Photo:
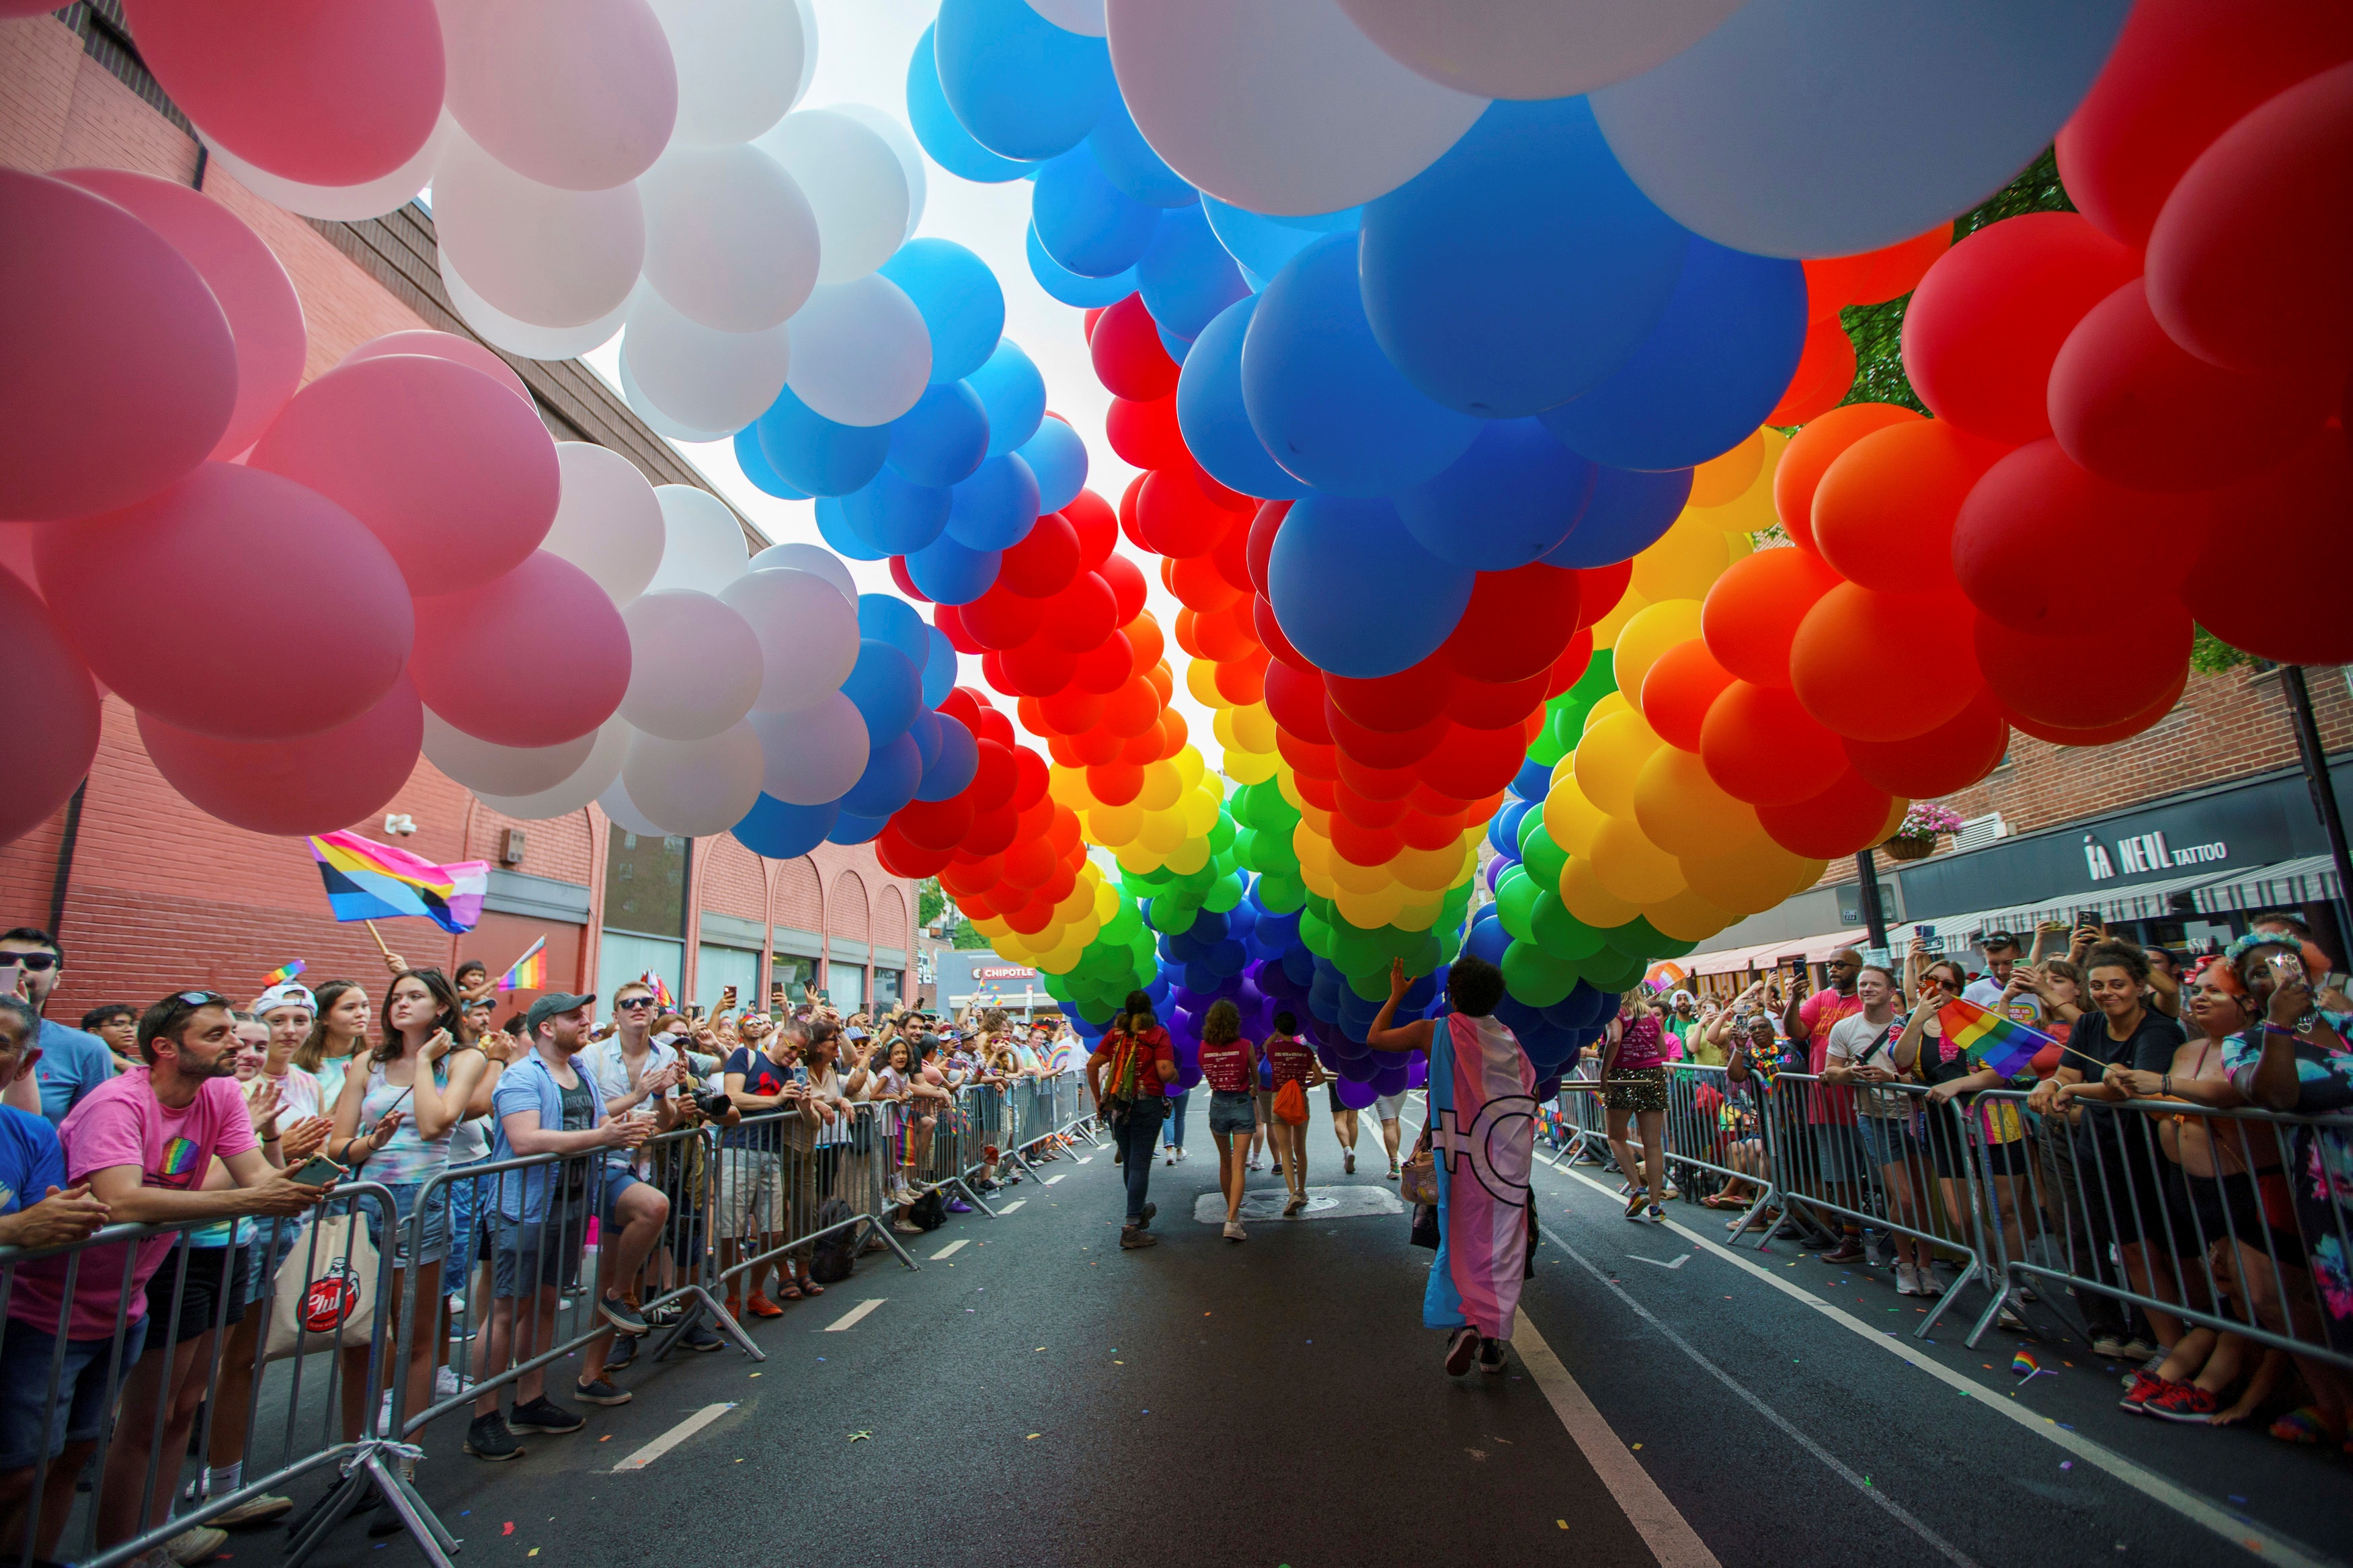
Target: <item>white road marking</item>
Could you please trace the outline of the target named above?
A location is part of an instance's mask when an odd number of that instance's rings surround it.
[[[1009,1214],[1020,1208],[1027,1199],[1018,1199],[1001,1205],[996,1212],[1000,1215]]]
[[[1522,1310],[1516,1312],[1511,1342],[1523,1363],[1619,1507],[1662,1568],[1720,1568],[1719,1562],[1601,1415]]]
[[[1402,1215],[1406,1207],[1395,1192],[1384,1186],[1351,1183],[1344,1185],[1309,1187],[1307,1208],[1293,1219],[1328,1219]],[[1285,1189],[1270,1187],[1246,1190],[1240,1209],[1241,1219],[1271,1222],[1280,1218],[1290,1195]],[[1222,1226],[1227,1216],[1226,1198],[1213,1191],[1198,1194],[1193,1216],[1198,1223]]]
[[[823,1331],[829,1332],[844,1331],[851,1328],[883,1303],[886,1299],[877,1298],[865,1300]]]
[[[643,1469],[682,1442],[737,1406],[733,1401],[705,1406],[612,1467],[614,1473]]]
[[[1081,1165],[1091,1163],[1093,1155],[1079,1156],[1076,1163]]]
[[[1631,1259],[1670,1270],[1678,1269],[1688,1262],[1693,1254],[1688,1253],[1676,1257],[1671,1263],[1636,1255],[1626,1255]]]
[[[2238,1546],[2271,1561],[2301,1568],[2327,1568],[2330,1561],[2262,1526],[2236,1517],[2221,1508],[2022,1405],[1993,1396],[1993,1391],[1941,1364],[1906,1341],[1863,1321],[1714,1240],[1670,1219],[1667,1226],[1715,1257],[1718,1257],[1956,1390],[1974,1396],[1981,1408],[1999,1414]],[[1608,1188],[1577,1172],[1565,1173],[1614,1201]]]
[[[956,1240],[949,1243],[939,1250],[931,1255],[931,1260],[938,1260],[951,1256],[969,1244],[969,1238]]]
[[[1069,1173],[1059,1173],[1042,1179],[1045,1185],[1051,1185],[1066,1178]]]

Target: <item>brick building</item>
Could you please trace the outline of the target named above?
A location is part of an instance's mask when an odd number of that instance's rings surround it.
[[[403,847],[437,862],[482,858],[496,868],[480,926],[456,938],[418,919],[381,923],[384,940],[412,963],[447,964],[476,957],[501,972],[538,937],[546,937],[550,988],[599,990],[651,968],[683,999],[712,1005],[729,983],[748,1001],[775,981],[825,986],[836,1001],[896,998],[905,986],[913,941],[914,885],[883,873],[870,847],[827,847],[789,863],[756,858],[733,838],[639,841],[591,807],[567,818],[528,823],[502,817],[423,760],[385,812],[415,820]],[[187,984],[249,997],[265,973],[299,957],[311,982],[352,975],[375,986],[385,967],[366,928],[330,921],[316,868],[301,842],[228,827],[187,805],[147,761],[129,707],[109,695],[99,755],[77,799],[32,833],[0,848],[0,922],[57,929],[70,958],[50,1012],[67,1022],[98,1001],[144,1001]],[[450,308],[438,276],[430,216],[415,204],[384,218],[349,225],[298,218],[254,196],[206,162],[187,124],[139,63],[111,0],[0,24],[0,163],[35,172],[83,164],[131,169],[197,185],[251,225],[284,263],[304,307],[310,350],[305,379],[331,368],[355,345],[389,331],[427,328],[471,335]],[[583,364],[512,360],[557,439],[597,442],[627,454],[654,483],[708,484]],[[0,523],[0,570],[23,561],[24,525]],[[387,837],[380,817],[346,826],[374,839]],[[745,524],[754,549],[768,542]]]

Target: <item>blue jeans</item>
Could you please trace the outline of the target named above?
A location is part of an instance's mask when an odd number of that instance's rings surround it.
[[[68,1341],[54,1387],[50,1380],[57,1337],[22,1321],[8,1320],[0,1350],[0,1469],[16,1470],[35,1466],[44,1453],[54,1459],[68,1443],[96,1442],[111,1415],[107,1396],[111,1378],[119,1400],[121,1383],[140,1356],[149,1322],[144,1315],[127,1323],[119,1363],[114,1360],[115,1342],[110,1338]]]
[[[1116,1121],[1113,1129],[1115,1150],[1124,1174],[1127,1224],[1134,1225],[1142,1219],[1155,1152],[1155,1135],[1166,1110],[1161,1097],[1138,1097],[1126,1115]]]
[[[1167,1118],[1164,1125],[1164,1143],[1170,1148],[1179,1148],[1183,1146],[1186,1114],[1189,1100],[1189,1090],[1176,1090],[1172,1087],[1165,1098],[1168,1106]]]

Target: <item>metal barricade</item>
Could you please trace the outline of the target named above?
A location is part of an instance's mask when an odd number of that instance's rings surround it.
[[[757,1282],[783,1258],[807,1258],[817,1242],[839,1232],[849,1231],[853,1249],[878,1237],[910,1270],[919,1267],[888,1226],[894,1177],[905,1169],[900,1156],[909,1136],[921,1131],[902,1124],[894,1133],[888,1107],[857,1103],[846,1123],[824,1123],[796,1109],[747,1117],[723,1135],[716,1208],[716,1282],[732,1300],[747,1275]]]

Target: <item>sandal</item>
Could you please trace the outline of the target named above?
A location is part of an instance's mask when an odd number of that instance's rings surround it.
[[[2302,1446],[2318,1446],[2324,1443],[2337,1443],[2345,1438],[2343,1430],[2332,1431],[2317,1406],[2306,1405],[2291,1411],[2274,1421],[2269,1428],[2269,1435],[2275,1439]]]
[[[1713,1209],[1745,1209],[1746,1205],[1745,1201],[1736,1198],[1729,1198],[1721,1193],[1706,1194],[1698,1200],[1702,1205]]]
[[[802,1299],[804,1292],[797,1284],[788,1278],[782,1281],[777,1294],[785,1300],[797,1300]]]

